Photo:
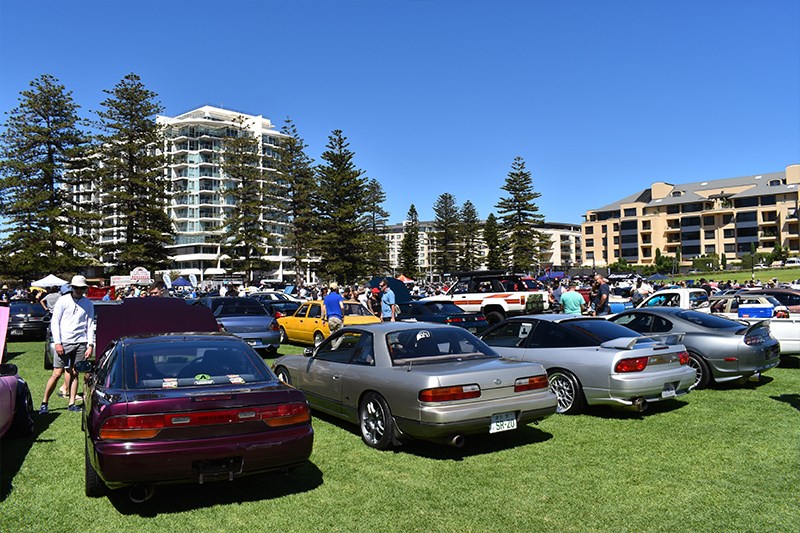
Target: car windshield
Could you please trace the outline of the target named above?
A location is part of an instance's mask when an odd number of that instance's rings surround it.
[[[447,302],[429,302],[424,304],[430,311],[436,314],[457,314],[466,312],[461,308],[453,303]]]
[[[701,307],[709,301],[708,294],[704,291],[700,292],[691,292],[689,295],[690,305],[694,308]]]
[[[233,340],[210,341],[206,339],[188,340],[183,336],[176,339],[133,344],[126,347],[124,361],[127,389],[162,389],[205,386],[241,384],[275,380],[259,356],[241,341]]]
[[[715,329],[724,329],[741,328],[741,323],[722,317],[715,315],[693,311],[680,311],[675,314],[679,318],[690,322],[700,326]]]
[[[577,334],[592,341],[593,345],[599,345],[607,341],[619,338],[628,337],[637,337],[641,336],[639,333],[618,324],[604,320],[590,319],[579,319],[561,323],[562,326],[572,330]]]
[[[44,317],[48,312],[40,305],[34,305],[27,303],[16,303],[12,302],[9,307],[11,315],[19,315],[28,314],[35,317]]]
[[[491,348],[482,341],[462,328],[440,327],[442,328],[422,328],[408,329],[387,333],[386,338],[393,364],[400,365],[410,363],[423,363],[436,362],[447,359],[461,359],[467,357],[486,357],[495,358],[499,357]]]
[[[256,316],[267,315],[266,311],[260,303],[251,299],[237,298],[235,299],[224,300],[212,303],[214,316],[217,317],[245,316]]]
[[[361,303],[353,302],[344,302],[343,304],[345,316],[373,316]]]

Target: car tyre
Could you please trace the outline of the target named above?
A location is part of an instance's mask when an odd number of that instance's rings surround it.
[[[390,409],[384,398],[380,394],[373,392],[369,392],[363,398],[359,407],[359,424],[362,436],[362,439],[367,446],[380,450],[385,450],[391,447],[393,443],[394,424]]]
[[[17,394],[15,410],[13,421],[9,429],[9,435],[21,437],[29,436],[33,434],[35,427],[33,416],[33,406],[32,399],[29,388],[26,384],[20,384],[17,389]]]
[[[291,385],[291,379],[290,375],[288,371],[285,367],[279,367],[275,369],[275,373],[279,380],[288,385]]]
[[[102,497],[108,493],[108,488],[99,476],[91,463],[88,450],[88,444],[85,444],[85,493],[87,497]]]
[[[710,368],[706,361],[699,355],[693,352],[689,352],[689,357],[688,366],[696,370],[697,373],[694,385],[691,386],[690,389],[702,389],[707,387],[711,380]]]
[[[286,333],[286,331],[283,326],[279,326],[280,338],[280,343],[283,344],[289,341]]]
[[[506,317],[501,312],[497,311],[491,311],[487,313],[486,312],[485,317],[486,321],[491,325],[493,325],[503,321]]]
[[[558,402],[556,412],[562,414],[577,414],[583,411],[584,405],[584,395],[581,387],[576,377],[571,373],[565,370],[555,370],[548,373],[548,379],[551,389],[557,397]]]
[[[316,333],[315,331],[313,338],[314,346],[316,347],[320,345],[324,340],[325,338],[323,334],[321,332],[317,331]]]
[[[268,358],[275,358],[277,355],[277,351],[278,351],[277,347],[273,346],[270,346],[264,349],[264,355]]]

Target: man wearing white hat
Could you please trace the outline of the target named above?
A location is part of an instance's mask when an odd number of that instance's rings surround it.
[[[47,383],[39,413],[44,414],[48,413],[48,402],[58,380],[66,369],[67,374],[65,379],[69,389],[69,411],[81,411],[75,404],[78,383],[77,374],[74,367],[75,363],[91,356],[94,348],[94,310],[92,302],[85,295],[88,286],[84,276],[76,275],[71,279],[71,293],[57,300],[52,312],[51,329],[56,353],[54,357],[53,372]]]

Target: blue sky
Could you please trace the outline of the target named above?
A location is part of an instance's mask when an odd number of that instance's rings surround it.
[[[207,104],[268,117],[279,126],[290,115],[309,145],[308,154],[318,160],[332,129],[342,129],[356,155],[356,164],[384,186],[392,222],[400,222],[413,202],[424,220],[433,219],[432,205],[441,193],[451,192],[460,204],[472,200],[483,219],[493,211],[515,155],[525,158],[546,221],[580,223],[585,210],[600,207],[659,181],[678,183],[779,171],[800,160],[800,2],[793,0],[735,1],[458,1],[410,0],[156,1],[0,0],[0,111],[9,112],[31,80],[47,72],[66,85],[87,116],[123,76],[134,71],[159,98],[169,116]]]

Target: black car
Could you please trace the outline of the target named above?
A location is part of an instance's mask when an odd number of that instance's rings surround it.
[[[398,304],[401,312],[399,316],[400,320],[412,320],[447,324],[462,327],[474,334],[479,334],[490,325],[483,314],[466,312],[454,303],[441,301],[418,301]]]
[[[296,310],[300,307],[300,303],[289,301],[281,301],[264,299],[259,301],[269,314],[276,319],[282,316],[288,316],[293,315]]]
[[[12,340],[32,339],[39,340],[44,340],[46,335],[50,320],[50,313],[43,308],[41,304],[22,301],[13,301],[9,303],[10,312],[9,321],[7,329],[7,339]]]

